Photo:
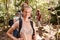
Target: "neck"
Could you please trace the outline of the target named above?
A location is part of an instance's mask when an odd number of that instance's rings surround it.
[[[26,17],[23,17],[24,21],[26,21]]]
[[[26,21],[28,20],[28,17],[23,17],[23,20]]]

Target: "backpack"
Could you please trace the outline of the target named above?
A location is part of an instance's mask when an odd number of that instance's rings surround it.
[[[20,29],[22,26],[22,21],[20,17],[19,20],[19,30],[17,27],[14,31],[13,29],[13,36],[17,38],[18,38],[20,34],[18,33],[20,33]],[[21,25],[20,26],[20,24],[21,24]],[[17,31],[17,29],[18,29],[18,30]]]
[[[15,31],[14,36],[17,38],[21,37],[20,36],[20,31],[22,27],[22,19],[20,20],[19,18],[19,27],[18,32],[16,28],[14,31]],[[31,26],[33,30],[33,33],[32,38],[35,34],[35,31],[33,27],[33,23],[34,22],[30,21]]]
[[[12,26],[13,24],[13,20],[11,20],[13,19],[9,20],[9,26]]]

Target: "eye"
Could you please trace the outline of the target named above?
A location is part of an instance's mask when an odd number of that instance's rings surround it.
[[[23,11],[26,13],[27,13],[27,11]]]

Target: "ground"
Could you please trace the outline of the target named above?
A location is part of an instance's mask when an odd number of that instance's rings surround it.
[[[2,31],[0,31],[0,40],[12,40],[7,36],[6,32],[8,31],[6,30]]]

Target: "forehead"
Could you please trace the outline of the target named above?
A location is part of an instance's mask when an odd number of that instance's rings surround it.
[[[25,7],[24,10],[32,10],[32,8],[30,7]]]

